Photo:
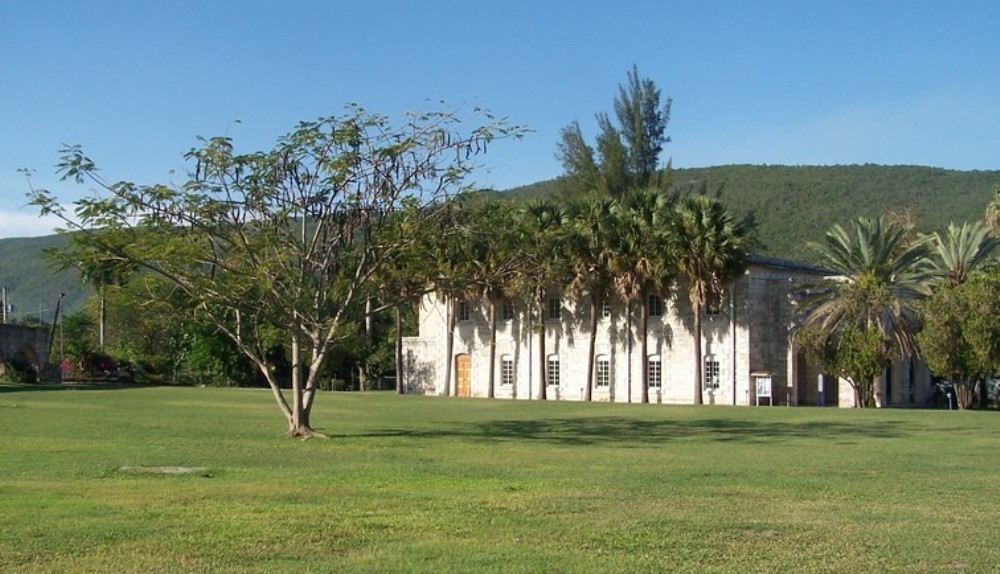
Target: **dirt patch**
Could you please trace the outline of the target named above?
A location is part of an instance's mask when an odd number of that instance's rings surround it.
[[[203,476],[211,476],[207,467],[193,467],[171,466],[126,466],[118,469],[118,472],[132,474],[163,474],[172,475],[195,474]]]

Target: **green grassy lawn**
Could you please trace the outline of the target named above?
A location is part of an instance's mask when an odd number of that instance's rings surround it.
[[[304,441],[284,438],[281,416],[267,391],[189,388],[66,389],[0,386],[0,571],[9,572],[795,572],[1000,572],[1000,414],[993,412],[694,407],[496,401],[368,394],[326,394],[319,397],[313,420],[332,439]],[[144,474],[119,470],[131,466],[205,467],[203,472],[180,475]]]

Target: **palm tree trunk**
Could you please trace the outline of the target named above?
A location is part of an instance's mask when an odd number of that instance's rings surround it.
[[[694,404],[699,405],[703,404],[703,396],[702,389],[704,382],[704,368],[702,352],[702,342],[703,338],[702,327],[702,303],[697,301],[694,305],[694,325],[695,339],[694,343],[695,359],[694,403]]]
[[[649,384],[648,337],[648,294],[643,290],[640,294],[640,325],[639,323],[640,336],[641,376],[642,391],[641,392],[641,403],[645,404],[649,403]]]
[[[455,303],[452,296],[448,296],[446,304],[446,311],[448,318],[448,322],[446,342],[446,359],[444,383],[444,396],[451,396],[451,384],[454,340],[454,333],[457,322]]]
[[[495,394],[495,375],[496,353],[497,316],[496,309],[496,298],[490,295],[489,299],[490,311],[490,326],[491,330],[490,347],[490,359],[489,368],[488,387],[487,398],[494,398]]]
[[[546,331],[545,320],[545,296],[543,292],[536,301],[537,305],[539,322],[538,352],[539,360],[539,380],[540,390],[538,395],[541,400],[547,400],[547,374],[546,365],[547,361],[545,353],[546,352],[545,335]]]
[[[585,394],[585,401],[591,401],[594,384],[594,372],[596,353],[596,335],[597,325],[598,295],[593,291],[590,295],[590,329],[587,378]]]
[[[404,394],[404,369],[402,329],[402,313],[401,304],[394,307],[396,331],[395,336],[395,351],[396,373],[396,394]]]

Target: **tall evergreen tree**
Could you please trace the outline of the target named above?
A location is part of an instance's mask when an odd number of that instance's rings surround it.
[[[666,188],[669,165],[661,167],[660,156],[664,146],[670,139],[665,134],[670,115],[671,99],[662,100],[660,91],[651,79],[640,78],[637,67],[633,66],[628,75],[626,84],[619,86],[619,93],[614,102],[614,122],[606,112],[599,112],[596,117],[599,132],[593,146],[587,143],[578,122],[573,122],[561,131],[557,154],[563,164],[567,189],[574,195],[593,190],[616,197],[621,197],[630,189],[649,187]]]

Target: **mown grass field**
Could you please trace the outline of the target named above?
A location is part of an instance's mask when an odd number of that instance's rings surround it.
[[[285,438],[279,413],[267,391],[193,388],[68,389],[0,386],[0,572],[1000,572],[1000,413],[990,412],[693,407],[495,401],[367,394],[326,394],[320,397],[313,419],[332,439],[304,441]],[[205,471],[183,475],[145,474],[119,470],[137,466],[205,467]]]

